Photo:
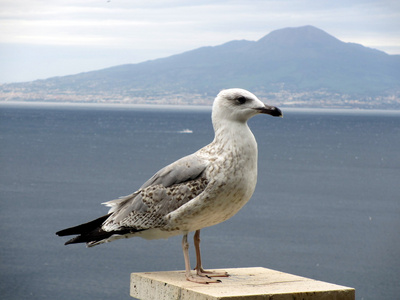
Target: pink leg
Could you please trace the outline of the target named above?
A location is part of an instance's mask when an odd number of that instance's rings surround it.
[[[200,248],[200,230],[197,230],[194,235],[194,242],[196,253],[196,261],[197,261],[195,269],[197,271],[197,275],[205,277],[227,277],[230,275],[226,272],[218,273],[211,271],[205,271],[202,266]]]
[[[185,264],[185,275],[187,280],[193,282],[205,284],[212,283],[221,282],[218,280],[212,280],[209,278],[193,276],[191,273],[190,264],[189,254],[188,250],[189,248],[189,244],[187,240],[187,235],[186,233],[183,237],[182,242],[182,247],[184,256]]]

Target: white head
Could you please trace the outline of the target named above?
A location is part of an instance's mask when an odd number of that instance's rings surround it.
[[[253,94],[246,90],[235,88],[221,91],[214,100],[212,112],[212,119],[214,125],[220,121],[224,120],[228,120],[242,123],[246,123],[250,118],[260,113],[269,115],[282,117],[282,113],[280,109],[276,107],[267,105],[262,102]]]

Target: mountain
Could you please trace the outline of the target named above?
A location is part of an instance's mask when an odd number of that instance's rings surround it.
[[[212,47],[204,47],[168,57],[135,64],[122,65],[96,71],[23,83],[8,84],[1,86],[1,99],[15,100],[28,97],[32,100],[44,100],[91,101],[121,101],[137,103],[154,103],[162,101],[176,103],[193,101],[197,103],[203,101],[210,102],[220,89],[235,87],[248,89],[260,95],[272,98],[278,103],[299,105],[344,106],[378,107],[382,106],[400,107],[400,55],[392,55],[354,43],[345,43],[323,31],[312,26],[286,28],[274,31],[257,41],[238,40]]]

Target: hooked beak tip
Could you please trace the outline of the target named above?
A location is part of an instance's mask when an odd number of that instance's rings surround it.
[[[266,105],[262,108],[258,109],[260,113],[267,114],[268,114],[275,117],[279,117],[283,118],[283,114],[281,110],[278,107]]]

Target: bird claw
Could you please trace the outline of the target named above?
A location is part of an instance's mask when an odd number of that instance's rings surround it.
[[[207,271],[202,268],[195,268],[196,271],[198,276],[211,278],[214,277],[229,277],[230,275],[226,272],[218,273],[214,271]]]
[[[221,283],[221,280],[217,279],[211,279],[210,277],[206,276],[198,276],[188,275],[190,276],[186,276],[186,280],[188,280],[188,281],[202,284],[217,283]]]

